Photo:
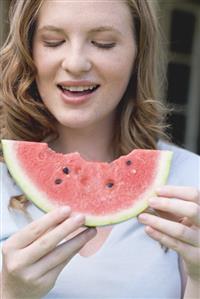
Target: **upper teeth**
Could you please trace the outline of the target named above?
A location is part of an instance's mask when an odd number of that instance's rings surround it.
[[[92,90],[97,86],[69,86],[65,87],[67,86],[62,86],[62,89],[70,91],[74,92],[72,91],[81,91],[79,92],[87,90]]]

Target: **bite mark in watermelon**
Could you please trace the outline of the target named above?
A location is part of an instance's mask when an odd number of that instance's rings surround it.
[[[87,161],[81,157],[79,153],[61,154],[50,149],[46,143],[18,141],[10,140],[2,140],[2,145],[4,158],[10,173],[18,185],[31,201],[42,210],[47,212],[59,206],[68,205],[71,207],[73,212],[83,213],[86,217],[85,225],[90,226],[98,226],[112,224],[127,220],[132,217],[136,216],[148,207],[147,199],[155,194],[155,189],[165,183],[169,173],[172,156],[172,152],[168,151],[150,150],[136,149],[127,155],[122,156],[110,163]]]

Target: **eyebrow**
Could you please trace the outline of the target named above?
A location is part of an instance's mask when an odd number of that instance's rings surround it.
[[[44,26],[38,29],[39,33],[41,31],[51,31],[60,33],[64,33],[64,30],[60,28],[56,27],[52,25],[48,25]]]
[[[113,31],[121,35],[122,33],[118,30],[115,28],[111,26],[99,26],[101,27],[92,28],[94,29],[90,30],[90,33],[95,33],[109,31]],[[65,33],[64,30],[64,29],[56,27],[57,26],[50,25],[46,25],[38,29],[39,32],[44,31],[51,31],[59,33]]]

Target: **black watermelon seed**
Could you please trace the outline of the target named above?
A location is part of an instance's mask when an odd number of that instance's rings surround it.
[[[69,174],[70,170],[69,172],[69,168],[65,167],[64,166],[63,171],[65,174]]]
[[[131,165],[132,163],[132,161],[131,160],[127,160],[126,163],[127,165]]]
[[[62,180],[60,179],[56,179],[55,182],[55,184],[61,184],[62,182]]]
[[[108,184],[107,182],[107,187],[110,188],[112,188],[114,185],[114,183],[110,182]]]

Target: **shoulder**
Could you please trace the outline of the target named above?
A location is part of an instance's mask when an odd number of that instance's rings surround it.
[[[167,143],[168,142],[159,141],[158,144],[158,149],[163,150],[169,150],[173,152],[173,157],[171,167],[170,175],[169,179],[170,183],[175,184],[192,186],[200,188],[200,156],[190,151],[183,148],[181,148],[173,144]]]
[[[3,211],[3,212],[4,218],[8,217],[8,213],[10,215],[9,207],[10,201],[12,197],[17,196],[23,194],[19,187],[16,184],[10,175],[7,168],[5,163],[0,162],[1,180],[1,208]]]
[[[158,149],[165,150],[169,150],[173,152],[173,158],[176,162],[177,163],[184,162],[184,164],[189,162],[189,164],[192,163],[200,163],[200,156],[190,151],[183,148],[181,148],[173,144],[161,141],[159,141],[158,144]]]
[[[5,195],[10,196],[18,195],[22,194],[22,192],[18,186],[16,184],[10,175],[8,170],[6,164],[2,162],[0,162],[0,166],[2,181],[2,188],[3,192],[2,193],[5,198]]]
[[[1,208],[3,211],[4,218],[5,220],[8,216],[11,217],[16,222],[18,227],[22,227],[25,224],[27,224],[27,218],[20,212],[15,209],[14,211],[12,208],[12,211],[9,209],[10,199],[17,196],[22,195],[24,194],[22,190],[20,188],[15,182],[9,173],[8,169],[5,163],[0,162],[1,183]],[[42,216],[44,213],[41,211],[35,206],[30,202],[28,206],[27,205],[27,210],[31,215],[31,219],[36,219]]]
[[[19,210],[13,209],[10,208],[10,202],[11,198],[23,194],[22,190],[18,187],[10,175],[8,171],[7,167],[5,163],[0,162],[1,184],[1,203],[2,227],[0,239],[0,244],[2,243],[13,234],[26,225],[30,222],[30,219],[34,220],[42,216],[44,214],[37,208],[31,204],[27,208],[27,212],[31,215],[27,219],[27,214]]]
[[[4,242],[8,237],[17,231],[17,226],[12,216],[9,208],[10,200],[12,196],[16,196],[22,194],[22,193],[10,176],[5,163],[0,162],[1,182],[1,203],[2,227],[0,239],[0,243]]]

